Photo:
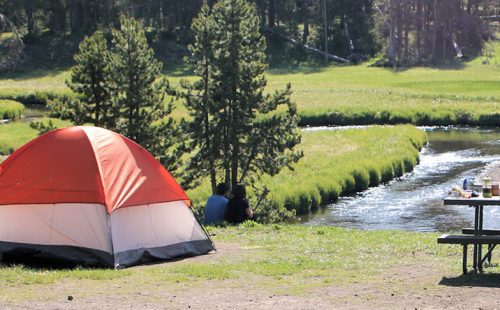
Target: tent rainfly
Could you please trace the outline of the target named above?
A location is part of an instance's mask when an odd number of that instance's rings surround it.
[[[184,256],[205,254],[214,249],[213,244],[195,218],[189,206],[189,199],[175,179],[154,157],[139,145],[123,136],[103,128],[84,126],[78,126],[51,131],[31,141],[16,151],[0,165],[0,262],[3,255],[10,255],[78,264],[122,268],[138,264]]]

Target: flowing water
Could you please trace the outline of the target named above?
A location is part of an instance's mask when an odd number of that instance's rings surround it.
[[[466,178],[473,178],[484,169],[487,164],[500,159],[500,129],[476,129],[468,128],[440,129],[426,128],[429,144],[421,151],[420,162],[415,168],[413,172],[406,175],[401,178],[350,197],[341,197],[339,201],[324,208],[312,215],[301,217],[300,221],[306,225],[327,225],[369,230],[388,229],[396,229],[414,231],[449,231],[458,230],[464,227],[473,227],[474,209],[467,206],[443,206],[443,199],[454,185],[462,185],[462,181]],[[484,228],[500,228],[500,207],[494,206],[484,206]]]

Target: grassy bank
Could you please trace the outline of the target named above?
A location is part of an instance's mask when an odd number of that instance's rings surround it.
[[[292,85],[293,93],[292,98],[297,104],[302,120],[302,125],[326,125],[381,124],[411,123],[421,125],[463,125],[500,126],[500,114],[498,110],[500,99],[498,92],[500,60],[500,42],[489,44],[485,54],[467,63],[459,64],[454,67],[434,68],[406,68],[398,70],[370,67],[368,63],[354,66],[302,67],[291,69],[275,69],[268,72],[268,90],[283,89],[289,81]],[[46,96],[71,96],[71,92],[63,82],[70,77],[69,69],[55,71],[38,71],[27,73],[4,74],[0,79],[0,98],[6,98],[20,101],[24,103],[34,103],[43,101]],[[174,86],[182,78],[193,78],[173,71],[166,74]],[[181,107],[173,114],[177,117],[186,116],[185,110]]]
[[[24,105],[18,102],[11,100],[0,100],[0,119],[15,119],[13,120],[20,118],[24,111]]]
[[[283,295],[288,298],[304,296],[330,288],[341,297],[344,289],[351,293],[343,298],[351,304],[357,301],[357,294],[364,294],[359,286],[385,291],[384,296],[400,296],[406,292],[436,295],[447,288],[437,283],[444,275],[459,276],[461,272],[461,248],[436,244],[437,233],[416,233],[392,231],[362,231],[328,227],[313,227],[278,225],[261,226],[244,224],[238,227],[219,228],[207,227],[219,251],[214,254],[167,263],[119,270],[80,269],[66,270],[31,269],[20,266],[0,268],[0,305],[9,306],[37,305],[51,308],[84,307],[100,305],[105,300],[107,305],[122,306],[126,304],[151,308],[179,305],[184,295],[188,301],[201,303],[196,308],[203,307],[205,294],[224,294],[225,288],[241,297],[236,300],[230,298],[234,308],[245,300],[240,290],[253,295],[255,290],[262,290],[266,300]],[[478,277],[488,280],[488,275],[500,272],[499,266],[487,269],[483,275],[469,275],[466,279],[471,284]],[[67,298],[68,294],[75,298],[71,305]],[[418,275],[430,269],[431,274]],[[113,294],[102,294],[113,288]],[[218,298],[217,305],[226,301]],[[396,276],[402,272],[401,280]],[[185,309],[189,304],[181,304]]]
[[[295,210],[297,214],[303,214],[315,209],[321,205],[335,200],[341,195],[354,193],[390,180],[412,170],[418,159],[419,151],[426,141],[426,137],[424,132],[414,127],[406,125],[393,127],[381,126],[342,130],[304,131],[302,142],[300,146],[304,153],[304,158],[295,166],[294,171],[286,169],[273,178],[267,178],[263,180],[271,191],[267,207],[277,210],[284,209]],[[206,184],[188,193],[197,205],[203,205],[210,191]]]

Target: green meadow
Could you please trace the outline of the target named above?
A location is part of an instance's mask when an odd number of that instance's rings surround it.
[[[0,124],[0,155],[6,155],[10,154],[18,148],[24,144],[38,136],[38,131],[31,128],[27,122],[16,121],[6,124]],[[59,128],[64,127],[70,126],[72,124],[70,122],[52,118],[51,120],[55,126]],[[41,121],[47,121],[49,118],[42,118]],[[1,156],[0,159],[1,162]]]
[[[373,67],[368,63],[348,66],[334,65],[325,67],[305,66],[294,68],[270,69],[267,74],[269,91],[283,88],[289,81],[292,85],[293,100],[297,103],[302,125],[394,124],[401,123],[411,123],[421,125],[464,125],[499,126],[500,122],[499,110],[500,104],[499,86],[500,82],[500,42],[488,44],[482,56],[468,62],[440,68],[401,68],[397,69]],[[70,68],[64,70],[46,71],[37,71],[25,73],[4,74],[0,79],[0,98],[11,99],[25,103],[44,102],[46,97],[73,95],[63,82],[70,77]],[[186,71],[172,70],[164,72],[174,86],[183,78],[194,79]],[[176,117],[186,116],[184,109],[179,105],[174,113]]]

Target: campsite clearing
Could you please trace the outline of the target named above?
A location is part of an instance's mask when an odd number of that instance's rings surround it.
[[[269,309],[278,307],[290,309],[347,308],[484,308],[500,308],[500,301],[496,296],[500,285],[498,259],[495,267],[489,268],[481,275],[461,275],[460,254],[454,247],[436,245],[436,233],[412,233],[397,231],[363,231],[326,227],[307,227],[295,225],[271,225],[245,224],[239,227],[207,228],[219,251],[207,255],[159,264],[116,270],[79,269],[75,270],[36,270],[7,267],[0,269],[0,307],[15,308],[130,308],[155,309],[160,308],[223,309],[244,308]]]

